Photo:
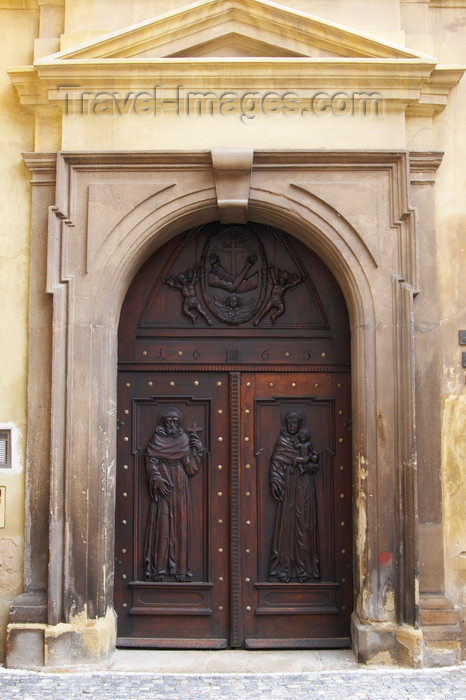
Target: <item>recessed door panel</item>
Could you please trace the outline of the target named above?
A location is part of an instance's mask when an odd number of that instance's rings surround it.
[[[222,373],[208,374],[181,372],[161,373],[129,372],[120,374],[119,400],[126,418],[119,425],[120,458],[118,466],[115,588],[119,617],[119,636],[123,644],[125,639],[151,640],[150,646],[172,644],[184,646],[202,638],[204,646],[227,646],[229,620],[229,535],[228,476],[229,448],[228,377]],[[178,435],[167,435],[164,428],[165,414],[178,416]],[[202,447],[202,455],[193,455],[192,435],[197,435]]]
[[[243,537],[241,546],[242,596],[244,603],[244,636],[246,645],[252,647],[285,646],[310,646],[310,640],[338,639],[338,645],[347,637],[352,596],[351,507],[351,458],[349,426],[349,374],[264,373],[251,375],[244,373],[241,380],[242,430],[241,508]]]

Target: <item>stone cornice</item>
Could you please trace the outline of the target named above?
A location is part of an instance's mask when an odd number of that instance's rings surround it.
[[[39,10],[39,4],[38,0],[0,0],[0,9],[11,10]]]
[[[75,89],[82,96],[82,92],[103,93],[153,90],[155,86],[174,92],[181,86],[186,90],[207,91],[264,91],[294,92],[302,100],[319,91],[344,91],[352,93],[378,93],[387,110],[403,110],[408,107],[418,114],[432,114],[445,106],[449,91],[460,79],[463,69],[458,67],[439,67],[434,57],[394,45],[316,17],[281,6],[267,0],[200,0],[193,4],[69,49],[39,59],[31,66],[11,68],[8,72],[18,91],[23,106],[28,110],[44,115],[59,114],[67,109],[69,93]],[[260,36],[267,39],[267,50],[273,54],[238,57],[195,56],[200,44],[209,36],[230,41],[233,26],[239,43],[248,42],[259,51],[265,45],[252,35],[256,21]],[[176,48],[184,57],[169,54]],[[318,48],[328,55],[315,55]]]
[[[59,113],[65,109],[65,101],[70,93],[153,90],[155,86],[174,91],[180,86],[187,90],[207,91],[212,90],[273,91],[294,92],[301,96],[321,90],[343,90],[361,93],[378,92],[384,101],[386,109],[401,109],[408,106],[419,113],[430,113],[443,109],[450,91],[462,76],[464,68],[443,66],[436,67],[434,62],[417,59],[314,59],[270,58],[210,59],[143,59],[83,60],[55,61],[49,64],[11,68],[8,72],[20,96],[21,103],[26,109],[47,114]]]
[[[410,152],[404,149],[351,150],[347,149],[332,150],[320,149],[257,149],[253,155],[253,169],[260,167],[284,169],[291,166],[294,170],[304,168],[340,167],[363,168],[386,167],[402,161],[409,155],[415,167],[435,169],[439,166],[442,158],[442,152]],[[171,150],[98,151],[70,151],[64,150],[58,152],[58,158],[77,168],[117,168],[142,167],[170,169],[212,169],[211,150],[191,150],[187,151]],[[44,170],[55,170],[57,157],[56,152],[29,152],[22,155],[30,172],[40,172]]]
[[[30,153],[23,153],[23,158],[27,167],[32,175],[31,184],[36,185],[44,185],[55,184],[56,178],[56,174],[57,154],[53,152],[46,153],[44,152],[32,152]]]
[[[44,5],[65,6],[65,0],[0,0],[0,9],[11,10],[37,10]]]
[[[466,0],[429,0],[429,7],[438,8],[466,8]]]
[[[421,152],[413,151],[409,153],[409,164],[410,180],[411,184],[422,185],[433,184],[435,180],[435,174],[441,163],[443,158],[443,152],[438,152],[434,151],[428,152]]]

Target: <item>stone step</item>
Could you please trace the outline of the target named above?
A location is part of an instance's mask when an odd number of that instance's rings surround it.
[[[422,595],[420,598],[420,610],[449,610],[454,609],[453,603],[449,599],[444,596],[440,595]]]
[[[454,625],[428,625],[422,627],[423,634],[425,641],[450,642],[460,641],[462,637],[462,630],[458,623]]]
[[[452,609],[444,610],[446,609],[421,609],[420,613],[421,623],[423,625],[455,625],[458,621],[458,615],[456,610]]]
[[[420,620],[424,638],[426,642],[447,643],[452,643],[459,642],[462,636],[462,632],[459,622],[458,612],[454,607],[453,603],[444,595],[426,595],[420,597]]]

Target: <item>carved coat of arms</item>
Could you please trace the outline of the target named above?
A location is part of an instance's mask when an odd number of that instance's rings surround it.
[[[264,251],[259,240],[253,232],[242,227],[232,225],[224,227],[218,232],[209,237],[203,249],[201,267],[201,287],[205,303],[212,314],[218,319],[231,325],[242,324],[254,318],[262,306],[267,287],[267,267]]]

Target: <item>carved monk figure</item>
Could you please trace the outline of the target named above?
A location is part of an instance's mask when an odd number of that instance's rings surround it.
[[[182,413],[177,408],[169,408],[162,413],[159,424],[147,446],[145,454],[147,480],[151,502],[145,540],[145,580],[162,581],[167,574],[174,576],[177,581],[188,581],[192,579],[192,522],[190,492],[188,477],[195,475],[199,470],[203,453],[203,446],[198,436],[194,433],[188,436],[181,426],[182,420]]]
[[[302,429],[304,419],[300,412],[290,411],[284,416],[283,424],[272,455],[270,467],[270,479],[272,495],[278,501],[274,528],[270,566],[270,577],[276,577],[282,582],[289,582],[292,578],[302,582],[319,578],[320,572],[317,537],[317,516],[315,487],[313,474],[317,471],[319,456],[311,445],[309,431]]]

